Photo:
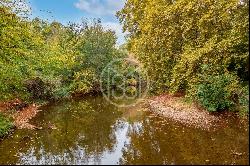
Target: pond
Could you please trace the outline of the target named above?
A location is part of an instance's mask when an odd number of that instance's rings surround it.
[[[187,127],[177,124],[155,115],[146,110],[140,104],[129,108],[118,108],[107,102],[104,98],[95,96],[90,96],[83,99],[78,99],[53,103],[41,108],[43,110],[32,120],[32,124],[43,128],[40,130],[17,130],[9,137],[0,142],[0,164],[248,164],[249,160],[249,151],[248,147],[249,143],[248,129],[239,125],[236,121],[232,120],[231,124],[225,127],[212,132]]]

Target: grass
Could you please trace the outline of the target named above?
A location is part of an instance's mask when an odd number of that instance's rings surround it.
[[[13,127],[14,126],[10,120],[2,115],[1,113],[0,116],[0,138],[3,137],[8,134]]]

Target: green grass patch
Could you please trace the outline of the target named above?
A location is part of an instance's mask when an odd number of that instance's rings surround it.
[[[0,138],[8,134],[10,131],[14,126],[10,120],[1,114],[0,115]]]

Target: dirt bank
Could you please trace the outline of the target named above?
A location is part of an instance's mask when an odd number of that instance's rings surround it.
[[[197,104],[193,103],[188,103],[184,102],[184,97],[180,95],[179,96],[175,96],[167,94],[164,94],[159,96],[153,97],[148,100],[149,107],[151,111],[161,116],[163,116],[170,120],[180,123],[184,125],[192,127],[199,128],[203,130],[210,130],[227,125],[227,119],[229,118],[225,118],[231,113],[210,113],[206,110],[202,108]]]
[[[37,129],[37,127],[33,125],[29,124],[29,120],[36,116],[36,115],[39,111],[38,109],[39,107],[35,104],[27,104],[18,99],[16,99],[8,102],[4,102],[0,103],[0,112],[13,119],[13,123],[16,128],[21,129],[25,129],[23,128],[30,129]]]

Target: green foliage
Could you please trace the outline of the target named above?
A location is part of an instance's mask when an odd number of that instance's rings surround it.
[[[95,20],[91,23],[85,22],[78,24],[70,24],[66,26],[56,22],[49,23],[40,19],[36,18],[32,20],[28,19],[28,11],[25,11],[21,4],[25,6],[25,0],[21,1],[12,1],[4,0],[0,5],[0,69],[0,100],[9,100],[15,98],[21,98],[26,100],[31,99],[58,99],[69,95],[76,92],[87,93],[93,90],[97,90],[99,85],[99,79],[101,72],[106,65],[114,59],[126,55],[116,47],[116,37],[114,32],[110,30],[105,30],[102,26],[100,20]]]
[[[1,113],[0,116],[0,138],[8,134],[11,129],[12,127],[13,129],[13,124],[11,123],[9,119],[5,118]]]
[[[29,27],[28,23],[24,21],[14,13],[12,12],[11,3],[8,3],[7,7],[1,5],[0,8],[1,13],[0,18],[0,78],[0,99],[6,99],[10,98],[13,94],[17,95],[18,94],[23,94],[25,89],[23,88],[22,83],[23,78],[29,77],[31,72],[30,61],[28,57],[35,48],[39,44],[36,37],[32,38],[32,35],[28,27]]]
[[[241,91],[239,98],[239,103],[238,107],[239,107],[238,109],[241,115],[248,115],[249,113],[249,90],[248,86],[246,86],[242,88]]]
[[[238,83],[239,82],[235,82],[236,80],[237,79],[233,76],[228,74],[224,74],[220,75],[203,75],[204,80],[200,83],[197,86],[197,90],[196,97],[199,102],[209,111],[213,112],[214,111],[222,110],[226,109],[230,109],[236,106],[237,102],[236,98],[238,98],[237,90],[235,86],[236,85],[237,87]]]
[[[123,30],[129,32],[129,42],[127,45],[129,49],[139,60],[142,63],[150,78],[152,92],[161,93],[165,91],[177,92],[178,91],[184,91],[188,96],[197,97],[197,85],[203,92],[199,92],[200,97],[202,97],[203,104],[207,105],[211,104],[211,110],[227,107],[236,101],[229,99],[222,105],[214,103],[216,96],[210,97],[208,89],[214,91],[225,84],[214,79],[210,85],[203,84],[204,79],[201,77],[203,65],[210,65],[209,70],[202,74],[221,77],[224,78],[225,75],[235,75],[232,81],[238,82],[239,89],[243,89],[240,84],[248,80],[249,52],[249,1],[245,0],[222,0],[218,1],[210,0],[178,0],[174,1],[170,0],[127,0],[127,2],[122,10],[117,13],[117,15],[123,25]],[[221,94],[224,99],[231,95],[231,90],[227,89]]]
[[[99,84],[97,79],[96,76],[95,72],[92,70],[80,70],[82,71],[75,72],[73,82],[73,90],[76,92],[85,93],[89,93],[91,91],[96,89],[96,84]]]
[[[100,90],[99,85],[100,87],[100,81],[102,72],[107,65],[115,59],[125,57],[126,55],[122,50],[118,50],[115,46],[116,41],[116,37],[113,31],[108,30],[104,30],[101,24],[100,20],[94,20],[91,26],[85,23],[79,24],[80,30],[78,36],[80,36],[77,47],[78,53],[75,58],[76,58],[76,62],[73,71],[74,71],[73,78],[73,82],[72,87],[74,92],[88,93],[92,91],[96,91]]]

